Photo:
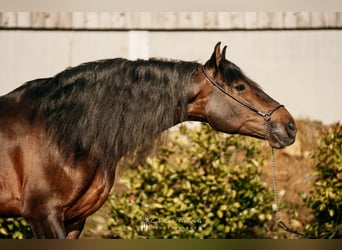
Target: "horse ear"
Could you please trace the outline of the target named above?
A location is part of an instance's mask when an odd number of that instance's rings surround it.
[[[224,47],[221,54],[221,61],[224,60],[226,60],[226,52],[227,46],[224,46]]]
[[[215,46],[214,51],[211,57],[207,62],[206,64],[207,66],[214,67],[216,69],[217,69],[219,65],[221,60],[221,56],[220,47],[221,42],[218,42]]]

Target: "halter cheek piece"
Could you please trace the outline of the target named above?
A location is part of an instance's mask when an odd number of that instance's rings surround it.
[[[277,110],[282,107],[284,107],[284,105],[279,104],[273,109],[265,113],[259,110],[250,104],[234,96],[226,91],[214,80],[208,75],[204,67],[203,65],[202,70],[207,79],[219,90],[224,94],[228,96],[240,104],[244,106],[253,111],[262,117],[264,117],[263,118],[265,122],[265,134],[264,136],[266,140],[268,137],[269,123],[271,119],[271,115]]]

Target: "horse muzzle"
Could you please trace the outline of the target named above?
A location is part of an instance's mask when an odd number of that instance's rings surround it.
[[[294,143],[295,141],[297,130],[296,126],[294,122],[295,121],[289,121],[289,122],[284,125],[285,124],[275,123],[270,123],[268,138],[269,143],[271,147],[280,149],[290,145]]]

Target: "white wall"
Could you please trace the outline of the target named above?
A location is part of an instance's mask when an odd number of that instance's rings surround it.
[[[12,31],[1,30],[0,35],[0,95],[4,94],[28,80],[41,77],[51,76],[69,66],[92,60],[117,57],[138,58],[157,57],[178,59],[205,62],[211,54],[214,46],[218,40],[228,45],[227,57],[240,66],[250,77],[256,81],[273,97],[285,105],[298,118],[307,118],[321,120],[326,123],[342,121],[342,100],[340,96],[342,92],[342,30],[272,31],[226,31],[160,32],[133,31],[129,32],[81,31]]]

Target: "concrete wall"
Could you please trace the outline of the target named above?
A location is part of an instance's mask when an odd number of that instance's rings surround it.
[[[307,118],[321,120],[327,123],[342,121],[342,100],[340,96],[342,92],[342,30],[324,30],[226,31],[46,31],[0,30],[0,95],[4,94],[28,80],[53,75],[69,66],[92,60],[117,57],[138,58],[156,57],[198,61],[204,63],[211,55],[214,45],[218,41],[228,45],[227,57],[240,66],[250,77],[256,81],[273,97],[287,106],[290,111],[298,118]]]
[[[316,12],[298,11],[283,11],[269,12],[261,11],[237,12],[217,11],[213,12],[209,11],[169,11],[165,12],[161,11],[145,12],[147,11],[133,12],[60,12],[0,12],[0,28],[33,29],[46,29],[99,30],[204,30],[267,29],[306,29],[342,28],[342,12],[334,11],[320,11]]]

